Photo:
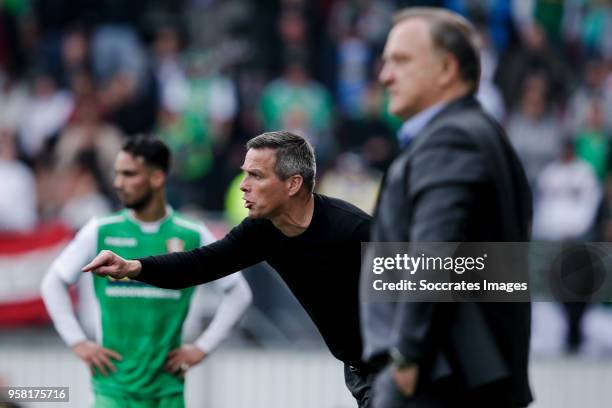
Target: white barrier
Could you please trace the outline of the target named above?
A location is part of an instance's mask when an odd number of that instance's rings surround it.
[[[344,384],[342,364],[323,351],[283,351],[235,350],[225,349],[213,354],[208,361],[194,368],[188,373],[186,391],[187,408],[347,408],[355,406]],[[91,400],[88,371],[65,347],[37,348],[1,345],[0,350],[0,373],[12,386],[70,386],[70,403],[31,403],[28,407],[84,408],[91,406]]]
[[[296,351],[286,350],[224,349],[211,356],[208,361],[189,372],[187,379],[187,408],[351,408],[356,407],[344,385],[342,365],[323,350]],[[537,401],[533,408],[595,408],[612,406],[612,361],[592,358],[548,358],[533,360],[531,368],[531,381]],[[57,408],[84,408],[90,406],[90,397],[88,373],[84,366],[63,347],[53,346],[34,349],[26,345],[4,345],[0,346],[0,374],[13,385],[26,386],[70,386],[70,403],[41,403],[25,405],[28,407]]]

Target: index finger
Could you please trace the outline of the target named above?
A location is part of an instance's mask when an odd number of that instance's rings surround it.
[[[90,263],[86,265],[82,268],[82,272],[90,272],[106,264],[107,259],[108,261],[109,254],[105,252],[97,255]]]

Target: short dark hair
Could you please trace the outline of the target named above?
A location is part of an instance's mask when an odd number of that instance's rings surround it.
[[[393,16],[393,26],[408,19],[415,18],[423,19],[429,24],[432,41],[435,47],[453,55],[458,61],[460,74],[463,81],[471,85],[473,91],[477,91],[481,73],[478,36],[476,30],[472,24],[460,15],[444,9],[433,7],[410,7],[399,11]]]
[[[121,150],[136,157],[142,157],[144,160],[146,165],[161,169],[164,173],[168,174],[171,163],[171,153],[167,145],[156,137],[145,135],[139,135],[129,139],[123,146]]]
[[[246,149],[263,149],[267,148],[275,150],[276,156],[276,160],[274,170],[276,174],[282,181],[294,175],[301,175],[304,184],[310,193],[314,190],[316,171],[316,165],[313,147],[305,138],[287,131],[276,131],[274,132],[267,132],[253,138],[247,142]]]

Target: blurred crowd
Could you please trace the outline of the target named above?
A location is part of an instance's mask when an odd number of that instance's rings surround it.
[[[156,134],[171,146],[175,157],[169,194],[171,203],[180,208],[193,207],[239,219],[241,215],[237,182],[246,140],[266,130],[289,129],[307,137],[315,146],[319,162],[319,191],[349,199],[366,210],[372,209],[381,174],[397,152],[395,133],[401,123],[385,112],[386,96],[376,79],[383,45],[394,10],[408,5],[438,5],[457,11],[475,23],[481,35],[483,72],[478,98],[505,127],[524,165],[535,196],[534,238],[547,240],[612,239],[608,194],[612,120],[612,0],[449,0],[429,1],[353,0],[167,1],[5,0],[0,5],[0,180],[0,230],[27,230],[46,220],[59,218],[76,228],[93,215],[110,212],[117,204],[112,185],[113,158],[125,139],[141,133]]]
[[[186,1],[170,2],[148,0],[128,1],[13,0],[0,3],[0,190],[0,230],[28,230],[49,219],[61,219],[77,229],[91,216],[108,212],[117,205],[112,186],[113,158],[124,140],[140,133],[157,135],[170,145],[175,156],[169,195],[171,203],[177,207],[195,207],[208,212],[239,213],[239,195],[231,193],[244,153],[244,141],[266,130],[289,129],[308,137],[318,150],[321,181],[329,174],[329,180],[321,184],[333,194],[356,189],[358,182],[347,186],[342,174],[369,182],[375,195],[379,173],[390,160],[395,149],[394,133],[398,122],[384,114],[384,95],[374,79],[376,58],[384,41],[393,5],[385,2],[312,2]],[[373,206],[368,197],[362,205]]]

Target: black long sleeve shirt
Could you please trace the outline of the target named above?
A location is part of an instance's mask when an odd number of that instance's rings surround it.
[[[368,242],[371,217],[351,204],[337,199],[314,194],[314,211],[310,226],[301,234],[294,237],[287,237],[268,220],[247,218],[219,241],[191,251],[144,258],[140,259],[143,267],[137,279],[155,286],[174,289],[187,287],[212,281],[263,261],[267,261],[279,274],[304,308],[315,324],[333,355],[349,365],[360,366],[362,349],[359,314],[359,300],[358,296],[361,252],[360,242]]]

